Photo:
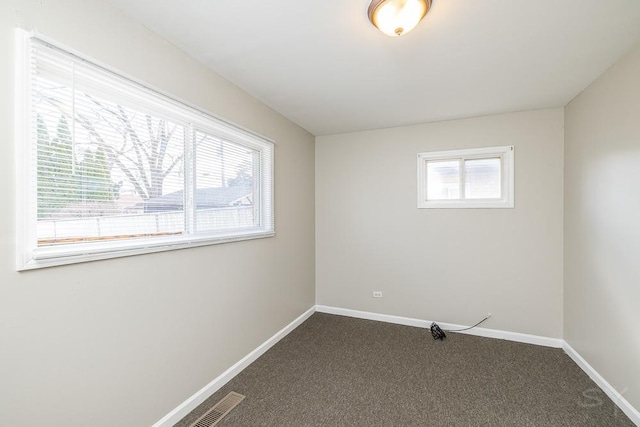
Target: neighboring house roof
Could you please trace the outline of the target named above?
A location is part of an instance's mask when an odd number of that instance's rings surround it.
[[[225,207],[233,206],[239,204],[249,204],[253,189],[252,187],[238,186],[230,186],[232,187],[206,188],[196,190],[195,199],[197,209],[201,209]],[[144,207],[145,212],[180,210],[183,208],[184,198],[184,191],[181,190],[158,197],[150,199],[139,204],[140,206]]]
[[[143,200],[139,195],[135,194],[122,194],[116,201],[115,199],[115,204],[121,209],[131,208],[136,206],[140,204]]]
[[[93,201],[89,202],[83,202],[71,203],[48,215],[45,219],[53,219],[57,220],[85,218],[118,215],[120,213],[119,209],[113,202],[107,201],[104,202]]]

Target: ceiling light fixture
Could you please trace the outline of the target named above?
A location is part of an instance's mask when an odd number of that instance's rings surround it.
[[[370,21],[384,34],[394,37],[406,34],[414,28],[422,19],[430,9],[432,0],[372,0],[368,9],[368,16]]]

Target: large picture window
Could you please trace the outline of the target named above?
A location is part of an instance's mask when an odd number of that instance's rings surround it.
[[[51,44],[22,32],[19,37],[18,103],[18,149],[21,154],[18,195],[20,202],[18,268],[24,269],[269,236],[274,235],[273,204],[273,143],[146,87]]]

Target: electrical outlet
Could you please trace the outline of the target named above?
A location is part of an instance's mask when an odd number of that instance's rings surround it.
[[[376,298],[382,298],[382,291],[373,291],[373,297]]]

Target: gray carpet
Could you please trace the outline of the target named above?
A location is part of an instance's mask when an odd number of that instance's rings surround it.
[[[175,426],[186,427],[232,390],[247,396],[218,426],[465,426],[634,426],[631,422],[562,350],[467,335],[450,333],[444,341],[434,341],[428,330],[332,315],[316,313]]]

